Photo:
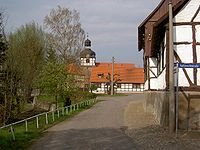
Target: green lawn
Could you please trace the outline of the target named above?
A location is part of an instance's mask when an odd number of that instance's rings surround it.
[[[22,150],[27,148],[31,144],[32,140],[38,138],[42,136],[42,132],[48,128],[62,121],[72,117],[77,114],[84,110],[89,108],[93,106],[96,102],[95,100],[95,103],[91,103],[90,105],[82,106],[84,107],[79,107],[79,109],[73,112],[66,113],[66,111],[64,111],[65,115],[62,114],[62,111],[60,111],[59,116],[58,118],[58,113],[54,113],[54,117],[55,121],[53,121],[53,117],[52,113],[49,113],[48,116],[48,124],[46,124],[46,116],[44,115],[40,116],[39,119],[39,129],[36,128],[36,120],[35,118],[29,121],[28,122],[28,130],[26,133],[25,123],[22,123],[18,125],[14,125],[13,127],[15,135],[15,139],[14,141],[10,131],[10,127],[5,129],[0,129],[0,150]]]

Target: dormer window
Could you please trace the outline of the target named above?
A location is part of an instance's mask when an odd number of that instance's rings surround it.
[[[103,73],[98,73],[100,74],[97,74],[99,79],[102,79],[104,75]]]

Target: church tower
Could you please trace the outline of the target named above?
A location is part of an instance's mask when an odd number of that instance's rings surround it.
[[[81,65],[81,66],[90,67],[95,66],[96,62],[96,56],[95,52],[91,50],[91,42],[88,38],[87,36],[87,39],[85,41],[84,50],[80,53]]]

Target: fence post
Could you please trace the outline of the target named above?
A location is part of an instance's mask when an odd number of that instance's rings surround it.
[[[27,133],[28,129],[28,123],[26,119],[25,124],[25,130]]]
[[[60,116],[59,111],[59,107],[57,111],[58,119]]]
[[[36,120],[36,127],[39,128],[39,120],[37,115]]]
[[[12,126],[12,124],[10,128],[13,140],[15,141],[15,136],[14,131]]]
[[[62,114],[64,117],[64,106],[62,109]]]
[[[54,111],[52,111],[52,117],[53,123],[55,120],[54,115]]]
[[[79,102],[77,105],[77,111],[79,108]]]
[[[72,105],[70,105],[70,114],[72,111]]]
[[[46,124],[48,124],[48,113],[45,114],[46,118]]]
[[[64,108],[66,108],[66,115],[68,115],[68,109],[69,107],[68,106]]]

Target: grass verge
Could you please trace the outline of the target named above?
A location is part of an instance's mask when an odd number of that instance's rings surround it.
[[[85,110],[90,108],[91,107],[97,103],[91,103],[93,104],[82,107],[75,111],[64,115],[60,114],[58,118],[58,113],[55,113],[54,116],[54,120],[55,118],[54,122],[50,113],[48,116],[48,124],[46,124],[46,119],[44,115],[40,117],[39,118],[39,129],[36,128],[36,119],[32,120],[28,122],[28,130],[26,133],[25,128],[25,123],[23,124],[15,125],[13,128],[15,133],[15,137],[16,139],[14,141],[10,130],[10,128],[8,128],[0,130],[0,150],[20,150],[27,149],[30,145],[34,139],[36,139],[42,136],[43,131],[53,126],[58,123],[70,118]]]

